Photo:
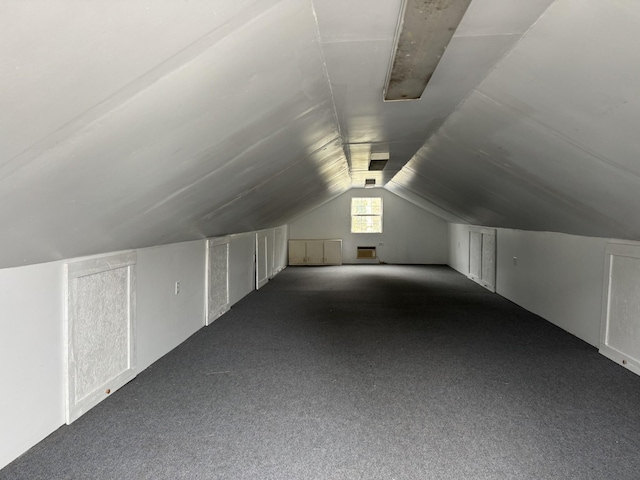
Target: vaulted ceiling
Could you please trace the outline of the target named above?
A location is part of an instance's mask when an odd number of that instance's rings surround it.
[[[195,239],[279,225],[373,177],[391,191],[451,221],[485,225],[640,240],[640,138],[635,131],[640,122],[640,65],[634,51],[640,33],[640,4],[633,0],[473,0],[420,100],[383,103],[383,84],[392,58],[401,0],[187,0],[140,1],[8,0],[0,6],[0,268],[110,251]],[[382,173],[367,171],[371,152],[388,151],[390,159]],[[448,0],[425,0],[445,7]]]

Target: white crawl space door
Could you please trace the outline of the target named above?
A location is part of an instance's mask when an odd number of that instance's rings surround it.
[[[286,256],[287,246],[286,231],[285,227],[279,227],[275,229],[274,236],[274,275],[278,273],[285,268],[286,264]]]
[[[67,264],[66,340],[67,384],[66,420],[69,424],[136,376],[135,337],[135,270],[136,256],[135,251],[111,256],[85,260]]]
[[[256,289],[258,289],[265,285],[268,281],[268,241],[267,237],[268,233],[266,231],[256,232]]]
[[[208,257],[207,280],[208,288],[206,325],[210,325],[213,321],[229,310],[229,238],[226,237],[208,240]]]
[[[640,374],[640,245],[610,244],[606,247],[605,278],[601,332],[600,353],[622,365],[635,373]]]
[[[469,232],[470,236],[470,240],[469,245],[470,245],[469,262],[469,277],[477,282],[481,278],[482,238],[481,232],[473,230]]]
[[[469,254],[469,278],[495,293],[496,273],[496,229],[476,228],[470,230],[470,234],[469,245],[470,249]]]
[[[274,273],[275,267],[275,229],[268,231],[267,238],[267,273],[268,279],[272,279],[276,273]]]

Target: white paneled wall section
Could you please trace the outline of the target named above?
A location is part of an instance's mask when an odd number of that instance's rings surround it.
[[[289,226],[289,237],[293,239],[342,239],[342,262],[348,264],[368,263],[413,264],[445,264],[447,260],[447,223],[440,218],[384,189],[372,188],[370,189],[352,189],[345,193],[293,221]],[[383,197],[383,233],[351,233],[351,201],[352,197]],[[376,246],[377,259],[357,260],[357,246]]]
[[[607,239],[546,232],[537,232],[497,228],[496,233],[496,292],[506,298],[547,320],[592,345],[599,346],[604,277],[603,269]],[[449,266],[466,275],[469,271],[469,247],[470,231],[475,227],[459,224],[449,224]]]
[[[81,258],[23,267],[0,269],[0,375],[3,383],[3,393],[0,397],[0,469],[62,425],[65,421],[65,288],[65,264],[77,261],[94,261],[102,256]],[[205,325],[207,297],[207,240],[200,240],[135,250],[136,262],[136,294],[135,362],[140,372],[173,349]],[[255,289],[255,258],[256,232],[228,235],[228,288],[229,306],[233,304]],[[282,270],[286,252],[287,227],[263,231],[273,239],[273,273]],[[121,275],[113,278],[121,284]]]

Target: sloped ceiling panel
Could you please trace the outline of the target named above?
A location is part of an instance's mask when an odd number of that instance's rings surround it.
[[[308,211],[318,205],[344,192],[348,187],[348,181],[344,180],[348,169],[337,168],[342,164],[344,156],[340,141],[326,147],[317,156],[295,163],[269,181],[261,184],[217,209],[198,223],[205,228],[208,222],[215,220],[216,224],[229,227],[240,222],[244,230],[254,229],[257,222],[267,221],[275,225],[287,222],[295,215]],[[309,173],[313,172],[336,186],[331,192],[331,196],[320,195],[316,187],[317,178]],[[281,182],[287,182],[290,186],[283,191]],[[262,198],[269,198],[268,202],[259,203]]]
[[[554,3],[528,33],[445,123],[393,181],[397,186],[429,200],[453,215],[475,224],[640,240],[640,225],[636,219],[640,208],[640,138],[635,131],[640,123],[640,97],[638,93],[639,63],[628,59],[621,48],[637,39],[640,22],[640,4],[631,1],[601,2],[594,0],[569,0]]]
[[[0,69],[1,73],[0,110],[0,164],[4,169],[9,162],[19,165],[63,139],[81,125],[96,118],[203,51],[230,32],[239,28],[274,5],[277,1],[239,0],[234,2],[197,0],[189,2],[187,9],[183,2],[134,2],[119,0],[85,2],[67,1],[52,2],[38,0],[0,2]]]
[[[167,55],[165,63],[153,68],[112,94],[125,81],[122,74],[103,90],[92,89],[93,99],[104,96],[105,102],[92,110],[90,101],[74,101],[73,88],[57,85],[58,93],[72,103],[73,111],[57,114],[65,102],[52,106],[46,122],[4,147],[4,170],[0,170],[0,221],[8,227],[0,240],[0,266],[10,266],[144,246],[267,227],[348,188],[350,180],[323,60],[311,2],[288,0],[277,2],[213,2],[212,9],[197,1],[187,24],[197,26],[199,16],[213,17],[214,32],[184,27],[186,50],[174,54],[164,49],[150,64]],[[106,29],[113,39],[128,34],[117,68],[138,76],[138,72],[128,68],[141,55],[139,49],[164,37],[164,24],[160,18],[138,45],[135,24],[117,23],[113,30]],[[46,76],[56,79],[68,74],[67,64],[56,56],[58,62],[47,66]],[[10,102],[18,118],[24,117],[23,128],[35,112],[17,102]],[[82,43],[85,33],[71,30],[66,41]],[[104,19],[87,16],[86,20],[99,29]],[[82,48],[77,62],[88,69]],[[175,14],[179,22],[181,13],[166,12],[166,24]],[[22,44],[21,49],[37,48]]]

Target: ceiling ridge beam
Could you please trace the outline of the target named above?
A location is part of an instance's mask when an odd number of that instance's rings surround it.
[[[332,111],[341,142],[342,144],[344,141],[344,137],[341,130],[339,117],[337,111],[334,92],[328,70],[323,46],[318,17],[313,0],[309,0],[310,5],[314,20],[315,29],[315,33],[322,65],[322,70],[329,89],[333,111]],[[347,159],[347,155],[343,146],[342,149],[349,176],[351,179],[351,172],[350,163]]]

